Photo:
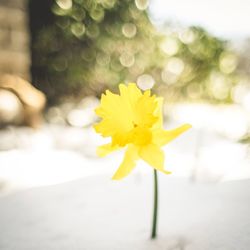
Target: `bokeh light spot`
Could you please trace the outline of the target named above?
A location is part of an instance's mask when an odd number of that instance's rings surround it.
[[[124,66],[126,67],[130,67],[134,64],[135,60],[134,55],[131,53],[123,52],[125,53],[122,53],[119,59],[120,59],[120,63]]]
[[[221,54],[219,64],[220,69],[223,73],[228,74],[232,73],[236,68],[237,66],[237,57],[233,53],[225,52]]]
[[[122,32],[125,37],[129,38],[133,38],[136,34],[137,30],[136,26],[132,23],[125,23],[122,27]]]
[[[86,29],[84,24],[82,23],[75,23],[71,25],[71,31],[76,37],[80,37],[81,36],[85,33],[85,29]]]
[[[171,37],[166,38],[163,42],[162,41],[161,48],[167,55],[172,56],[176,54],[179,50],[179,43],[176,38]]]
[[[72,8],[72,0],[56,0],[56,2],[60,8],[65,9],[63,10],[67,10],[71,8]]]
[[[98,22],[101,22],[103,20],[104,16],[104,10],[101,8],[97,8],[95,9],[90,12],[90,17],[91,15],[92,19]]]
[[[180,75],[183,71],[184,70],[184,66],[185,66],[183,61],[179,58],[173,57],[174,58],[170,58],[166,66],[166,69],[172,73],[176,75]]]
[[[183,42],[185,44],[190,44],[195,41],[196,36],[193,30],[191,29],[186,29],[182,31],[181,31],[179,35],[179,37],[182,43]]]
[[[208,87],[209,92],[213,95],[212,96],[216,98],[216,99],[223,100],[227,98],[229,94],[229,90],[231,86],[231,84],[226,78],[226,77],[221,74],[214,72],[210,75],[210,80],[207,87]]]
[[[150,89],[154,86],[155,82],[154,78],[150,75],[148,74],[144,74],[140,76],[139,76],[137,80],[137,84],[140,89],[145,90]]]
[[[148,0],[135,0],[136,7],[140,10],[143,10],[147,9],[148,5]]]

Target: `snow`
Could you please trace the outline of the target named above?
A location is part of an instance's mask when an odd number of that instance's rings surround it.
[[[250,243],[249,200],[250,196],[250,180],[219,183],[215,185],[200,183],[194,183],[185,178],[170,178],[164,175],[160,175],[160,197],[158,238],[153,241],[149,239],[150,233],[152,210],[152,176],[148,174],[141,174],[137,173],[120,182],[111,181],[108,175],[103,175],[83,178],[79,180],[57,185],[29,189],[0,198],[0,223],[1,227],[0,240],[0,248],[5,250],[14,249],[23,250],[34,249],[39,250],[72,249],[108,249],[155,250],[159,249],[170,250],[248,250]]]
[[[39,186],[43,186],[52,185],[85,177],[98,175],[107,173],[111,177],[121,162],[123,157],[124,150],[113,153],[107,157],[101,159],[96,157],[95,151],[97,146],[107,142],[94,133],[91,128],[82,129],[63,126],[52,126],[46,125],[41,130],[35,131],[31,129],[23,128],[16,128],[12,130],[4,130],[0,132],[0,167],[0,180],[3,184],[0,194],[12,192],[16,190]],[[194,127],[171,143],[164,148],[166,157],[166,169],[172,172],[171,177],[186,177],[197,181],[214,182],[250,178],[250,163],[249,150],[247,145],[241,144],[208,130]],[[139,161],[134,173],[148,173],[151,169],[146,163]],[[170,123],[169,128],[176,127],[182,123]]]

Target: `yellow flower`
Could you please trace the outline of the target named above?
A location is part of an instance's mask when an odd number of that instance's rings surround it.
[[[112,178],[116,180],[123,178],[129,174],[134,168],[138,159],[141,158],[155,169],[167,174],[169,174],[169,171],[164,170],[164,153],[161,147],[171,141],[191,127],[188,123],[182,126],[173,130],[167,131],[163,129],[162,108],[163,99],[159,98],[154,95],[152,97],[149,90],[142,93],[133,82],[127,85],[123,84],[119,84],[120,95],[114,94],[107,90],[106,93],[101,96],[101,105],[95,110],[97,115],[103,119],[100,122],[94,126],[96,132],[101,134],[104,137],[111,137],[111,142],[101,146],[97,149],[97,154],[100,156],[104,156],[117,149],[127,146],[127,149],[122,163]]]

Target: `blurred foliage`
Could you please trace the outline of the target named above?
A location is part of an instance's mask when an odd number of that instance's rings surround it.
[[[36,55],[33,65],[34,64],[49,76],[50,85],[45,85],[53,89],[53,93],[50,89],[43,89],[52,98],[67,94],[77,94],[80,92],[87,94],[92,93],[99,94],[108,86],[113,85],[126,80],[135,81],[136,77],[144,72],[156,72],[161,66],[164,58],[157,44],[162,37],[158,34],[153,26],[150,22],[146,12],[147,2],[143,1],[135,2],[131,0],[118,1],[114,0],[83,0],[57,0],[52,7],[52,11],[56,17],[54,23],[40,31],[35,39],[33,50]],[[48,77],[43,79],[39,79],[41,83],[44,81],[48,81]]]
[[[250,144],[250,134],[246,134],[244,137],[239,140],[240,143],[249,144]]]
[[[232,89],[238,82],[241,77],[236,71],[238,60],[236,53],[230,50],[227,42],[212,36],[203,29],[198,27],[180,28],[177,29],[167,26],[165,42],[162,44],[162,48],[166,55],[165,64],[162,74],[162,79],[165,84],[164,88],[168,87],[168,90],[178,97],[174,99],[179,99],[185,97],[196,100],[206,100],[212,102],[232,102]]]
[[[94,94],[98,96],[106,88],[116,89],[116,85],[121,82],[137,82],[142,88],[155,82],[155,91],[161,91],[160,95],[165,95],[175,100],[186,97],[197,100],[202,99],[219,102],[231,102],[231,89],[239,81],[239,77],[235,72],[237,65],[237,56],[227,48],[227,43],[212,36],[202,29],[195,27],[174,30],[169,27],[164,32],[157,30],[151,22],[147,12],[148,0],[55,0],[50,10],[53,15],[53,22],[39,30],[33,38],[33,65],[40,74],[35,77],[39,86],[47,95],[50,101],[56,101],[65,96],[74,96]]]

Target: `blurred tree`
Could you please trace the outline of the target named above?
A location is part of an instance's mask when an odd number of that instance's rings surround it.
[[[50,83],[48,79],[50,78],[48,71],[49,66],[44,64],[47,60],[46,56],[49,54],[49,48],[45,47],[46,43],[42,44],[42,41],[39,41],[41,33],[45,33],[50,26],[54,24],[55,20],[53,13],[51,11],[51,7],[55,0],[42,0],[32,1],[28,1],[30,33],[31,33],[31,62],[32,60],[31,69],[32,83],[38,88],[45,92],[47,96],[52,96],[54,91],[50,87]],[[42,51],[46,51],[43,55]],[[51,37],[52,41],[55,38]]]
[[[40,88],[46,92],[50,100],[70,93],[74,95],[83,93],[88,94],[93,93],[98,94],[102,92],[105,87],[119,83],[126,80],[135,81],[136,77],[144,72],[151,71],[156,72],[162,63],[163,59],[162,53],[157,45],[162,36],[157,33],[154,27],[151,23],[145,10],[147,7],[147,1],[143,0],[101,0],[57,0],[51,6],[52,13],[54,14],[54,21],[46,27],[44,27],[36,33],[33,42],[33,63],[35,70],[34,80],[41,84]],[[38,1],[30,1],[34,4]]]
[[[53,102],[64,96],[79,96],[93,94],[99,95],[107,87],[111,88],[120,82],[137,81],[142,86],[156,82],[155,90],[178,99],[183,96],[188,96],[194,99],[203,99],[219,101],[230,101],[230,91],[236,80],[235,71],[237,64],[237,57],[227,49],[226,43],[210,35],[202,29],[193,27],[170,32],[166,34],[157,30],[149,19],[147,11],[148,0],[41,0],[42,4],[47,3],[46,19],[36,16],[36,12],[41,13],[42,7],[37,5],[39,1],[30,1],[32,41],[32,72],[34,83],[47,94],[49,101]],[[38,21],[39,26],[32,24]]]
[[[165,66],[162,72],[162,80],[167,84],[161,88],[168,88],[168,92],[172,93],[176,96],[175,99],[179,99],[182,97],[188,97],[195,100],[205,100],[215,102],[231,102],[231,89],[239,81],[239,76],[236,72],[238,59],[236,53],[230,50],[227,42],[212,36],[203,29],[198,27],[180,28],[175,28],[168,25],[165,28],[166,37],[161,46],[166,55]]]

